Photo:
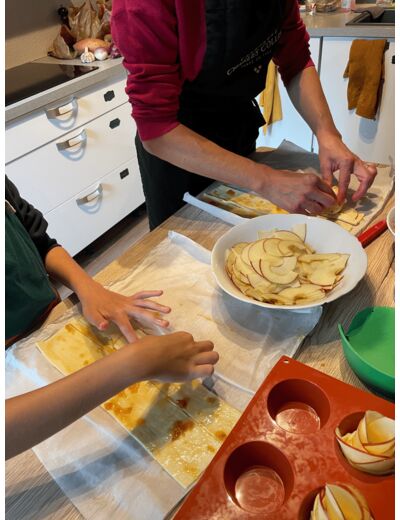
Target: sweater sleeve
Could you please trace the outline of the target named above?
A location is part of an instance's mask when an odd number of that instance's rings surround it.
[[[47,254],[51,249],[59,245],[55,239],[49,237],[46,231],[47,231],[48,224],[40,211],[35,208],[24,199],[20,195],[16,186],[5,176],[5,193],[6,199],[14,208],[17,216],[30,236],[38,251],[43,260],[44,261]]]
[[[132,115],[136,122],[140,139],[144,141],[160,136],[170,131],[178,125],[179,96],[182,88],[182,82],[179,62],[177,20],[174,0],[155,1],[151,0],[113,0],[112,29],[113,37],[124,59],[123,63],[128,72],[126,91],[132,106]]]
[[[309,36],[300,15],[299,8],[297,0],[286,0],[286,11],[283,24],[281,37],[279,41],[277,50],[274,54],[273,60],[278,67],[283,82],[287,88],[292,79],[300,72],[306,68],[314,65],[310,55],[309,44]]]

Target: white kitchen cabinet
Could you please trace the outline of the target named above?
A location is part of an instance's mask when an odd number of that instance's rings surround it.
[[[47,213],[120,165],[135,157],[136,152],[134,143],[135,129],[135,124],[131,116],[131,104],[127,102],[119,107],[74,130],[7,165],[7,174],[20,190],[21,194],[44,213]]]
[[[295,109],[280,78],[279,79],[279,88],[282,106],[283,119],[275,123],[268,127],[266,135],[264,135],[263,128],[260,128],[259,137],[256,144],[257,147],[265,146],[268,147],[278,147],[284,139],[288,140],[311,152],[312,140],[312,131]],[[317,69],[318,69],[320,50],[320,44],[321,38],[310,38],[310,46],[311,56]]]
[[[48,232],[50,236],[56,237],[59,243],[65,247],[72,256],[76,254],[115,224],[144,202],[144,196],[136,158],[129,161],[102,178],[55,209],[44,215],[49,224]]]
[[[43,108],[29,113],[7,124],[5,139],[5,158],[8,163],[41,146],[79,126],[127,102],[127,96],[125,92],[126,76],[124,72],[117,77],[104,81],[99,85],[78,91],[74,95],[63,98]]]
[[[126,76],[124,71],[118,77],[102,81],[94,87],[77,91],[71,106],[62,98],[57,102],[14,120],[6,125],[6,173],[19,190],[22,196],[43,213],[49,224],[49,234],[55,237],[73,256],[144,202],[144,197],[134,141],[136,126],[131,116],[131,106],[124,91]],[[59,106],[66,108],[66,114],[50,111]]]
[[[394,55],[394,40],[389,40],[389,47],[385,54],[385,79],[380,107],[375,121],[356,116],[355,110],[349,112],[347,102],[347,93],[348,79],[343,78],[343,73],[346,67],[353,38],[335,37],[323,38],[321,58],[320,75],[321,82],[336,125],[341,134],[346,145],[355,153],[365,160],[389,164],[393,164],[395,155],[394,135],[395,113],[394,109],[395,91],[395,67],[391,60]],[[314,151],[317,151],[317,143],[314,143]]]

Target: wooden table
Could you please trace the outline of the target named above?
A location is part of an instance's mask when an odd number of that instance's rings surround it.
[[[337,322],[342,323],[347,328],[353,316],[363,308],[374,305],[394,306],[394,241],[391,232],[387,231],[366,248],[368,256],[368,268],[367,275],[351,293],[325,306],[323,314],[316,328],[304,341],[297,355],[296,359],[332,376],[358,387],[365,388],[350,369],[343,355],[337,329]],[[6,518],[10,520],[37,519],[74,520],[83,518],[53,480],[33,452],[30,450],[6,462]],[[155,230],[148,234],[138,243],[96,276],[97,281],[105,284],[128,272],[135,266],[161,241],[166,237],[168,230],[174,230],[186,235],[210,250],[216,241],[230,226],[194,207],[186,206]],[[77,301],[69,299],[56,306],[48,321],[53,320]],[[394,203],[394,197],[391,197],[383,212],[375,220],[385,218],[387,213]]]

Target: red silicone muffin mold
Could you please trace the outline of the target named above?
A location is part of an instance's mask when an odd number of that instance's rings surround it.
[[[319,490],[328,482],[354,485],[365,497],[375,520],[390,520],[394,518],[394,475],[376,476],[360,472],[349,464],[343,455],[335,438],[336,426],[343,434],[355,429],[366,410],[374,410],[394,419],[394,404],[376,396],[344,383],[284,355],[278,362],[260,387],[230,434],[174,518],[176,520],[262,520],[309,520],[314,499]]]

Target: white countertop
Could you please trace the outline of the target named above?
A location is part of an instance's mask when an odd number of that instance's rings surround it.
[[[353,12],[346,12],[342,9],[336,11],[325,13],[315,13],[314,15],[307,13],[302,13],[302,18],[311,37],[342,37],[371,38],[395,38],[395,26],[385,26],[378,24],[373,26],[360,24],[349,26],[345,24],[360,14]],[[364,7],[370,8],[375,6],[372,4],[357,4],[356,9]]]

